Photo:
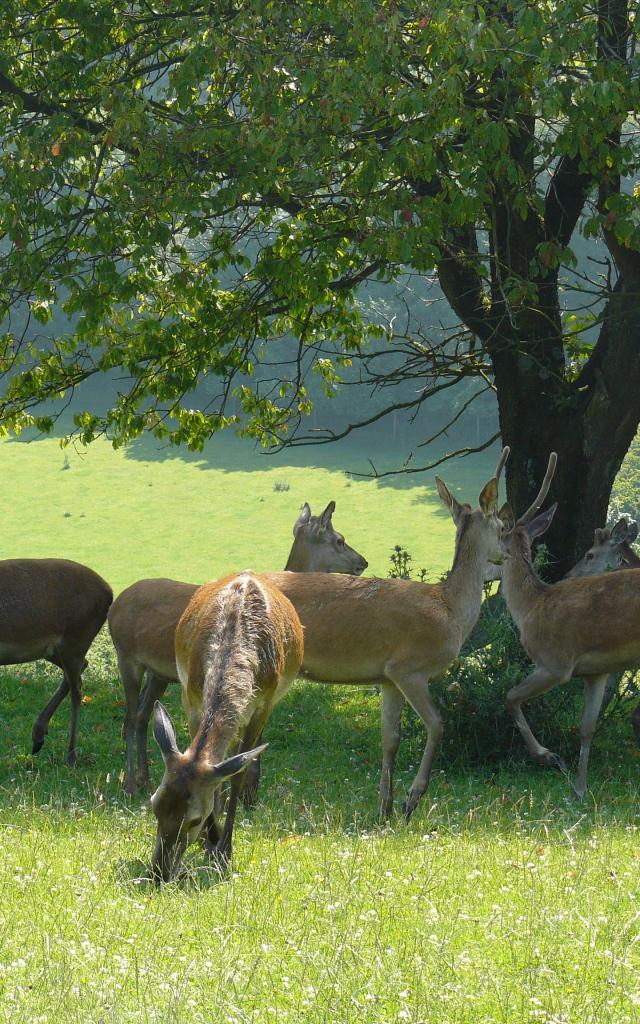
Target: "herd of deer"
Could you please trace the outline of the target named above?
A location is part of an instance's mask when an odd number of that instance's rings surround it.
[[[368,563],[333,527],[334,501],[316,518],[306,503],[293,529],[294,541],[284,572],[257,575],[247,571],[199,586],[164,579],[141,579],[114,600],[110,586],[88,567],[62,559],[0,561],[0,664],[16,664],[42,658],[63,669],[63,682],[33,724],[33,753],[42,747],[51,717],[68,692],[73,703],[67,763],[75,765],[77,721],[87,650],[107,618],[126,695],[125,735],[127,755],[126,792],[149,786],[147,731],[152,712],[154,734],[164,761],[164,777],[150,800],[158,825],[151,872],[157,881],[174,876],[186,847],[202,834],[210,857],[226,864],[231,856],[233,823],[240,794],[248,804],[256,799],[263,731],[272,709],[300,672],[327,683],[378,684],[382,692],[382,763],[378,809],[383,817],[393,811],[393,779],[403,707],[408,700],[426,726],[427,744],[404,808],[409,818],[427,788],[433,760],[442,739],[443,723],[428,686],[455,660],[479,617],[485,580],[494,578],[499,564],[504,597],[535,669],[507,694],[508,707],[533,759],[567,772],[559,756],[538,743],[522,711],[523,703],[579,675],[585,682],[579,765],[573,789],[579,799],[586,793],[588,757],[608,674],[640,666],[640,575],[633,571],[640,563],[631,546],[638,528],[623,519],[611,530],[597,530],[594,545],[564,579],[550,586],[539,579],[532,566],[531,544],[548,529],[557,505],[538,515],[549,490],[557,459],[553,452],[536,501],[516,520],[507,503],[498,509],[498,481],[510,450],[504,448],[494,475],[481,491],[476,510],[458,501],[438,477],[436,487],[456,526],[455,558],[449,574],[439,584],[361,577]],[[180,681],[191,741],[185,753],[179,750],[173,723],[159,700],[170,681]],[[217,792],[223,779],[231,780],[223,828],[219,827]],[[633,725],[640,734],[639,711]]]

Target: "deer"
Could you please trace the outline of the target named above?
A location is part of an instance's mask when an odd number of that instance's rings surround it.
[[[162,697],[169,683],[178,679],[174,647],[175,628],[199,585],[164,578],[140,580],[123,591],[113,603],[108,616],[108,625],[115,648],[120,676],[123,684],[126,705],[124,727],[127,767],[124,789],[129,795],[150,785],[147,742],[148,726],[156,700]],[[284,571],[298,573],[312,571],[360,575],[368,566],[367,560],[346,542],[344,536],[334,528],[332,521],[336,503],[332,500],[319,516],[313,516],[309,504],[305,502],[293,528],[293,543]],[[249,804],[255,801],[260,763],[258,758],[247,784],[246,797]],[[141,698],[142,680],[146,673],[147,684]],[[138,768],[136,775],[136,747]]]
[[[634,520],[621,517],[611,528],[595,529],[594,544],[567,574],[568,578],[588,575],[628,568],[640,568],[640,559],[631,546],[638,534],[638,526]],[[631,722],[637,744],[640,744],[640,704],[631,713]],[[609,678],[605,687],[605,695],[602,706],[604,709],[615,691],[616,682],[613,678]]]
[[[572,789],[576,799],[583,800],[587,791],[587,774],[590,749],[609,673],[640,666],[640,575],[633,568],[591,576],[573,576],[548,585],[538,578],[533,568],[531,554],[533,541],[544,534],[553,520],[557,507],[557,502],[544,513],[538,514],[548,494],[558,457],[552,451],[540,490],[531,505],[517,520],[507,503],[499,513],[503,523],[502,545],[504,554],[502,591],[511,615],[519,630],[521,643],[534,664],[533,672],[506,693],[507,706],[533,760],[542,765],[556,768],[568,777],[568,770],[560,757],[540,744],[532,732],[522,709],[522,704],[578,676],[584,679],[584,707],[580,729],[580,750],[578,767]]]
[[[67,763],[71,768],[77,764],[77,723],[81,700],[82,674],[87,665],[86,653],[106,619],[113,597],[112,589],[105,580],[87,566],[65,559],[25,559],[0,560],[0,665],[12,665],[44,660],[63,670],[63,679],[53,696],[37,717],[32,729],[32,754],[37,754],[43,746],[51,718],[66,696],[71,693],[71,719]]]
[[[622,568],[640,568],[640,559],[631,546],[638,534],[638,527],[635,521],[622,517],[611,528],[595,529],[594,544],[565,576],[569,578],[592,575]]]
[[[382,696],[381,728],[383,753],[378,805],[379,815],[386,819],[393,811],[393,779],[396,755],[401,740],[400,726],[401,714],[406,700],[413,706],[428,732],[422,760],[404,805],[406,819],[410,819],[427,788],[433,761],[443,736],[443,720],[430,692],[430,682],[443,674],[458,655],[478,617],[483,595],[483,584],[503,555],[500,543],[501,523],[497,516],[499,479],[510,450],[504,448],[495,472],[480,493],[476,510],[458,501],[440,478],[436,477],[437,491],[457,527],[453,565],[445,580],[434,585],[402,579],[363,578],[313,573],[306,574],[274,573],[265,577],[287,596],[298,613],[306,637],[302,672],[318,682],[381,686]]]
[[[196,590],[179,620],[175,633],[176,662],[191,741],[184,754],[179,750],[171,717],[159,701],[155,703],[154,734],[164,761],[163,779],[150,800],[158,824],[152,862],[152,875],[158,883],[168,881],[176,874],[186,848],[205,832],[205,849],[217,865],[224,869],[231,861],[233,825],[242,781],[241,773],[268,745],[255,745],[275,704],[282,698],[299,672],[303,654],[303,634],[300,621],[290,601],[264,577],[248,571],[205,584]],[[226,778],[232,780],[223,830],[219,827],[214,806],[215,791]],[[227,758],[228,749],[239,742],[240,749]]]

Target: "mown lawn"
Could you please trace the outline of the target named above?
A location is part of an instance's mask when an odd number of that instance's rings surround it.
[[[187,877],[157,892],[145,878],[155,827],[145,798],[122,797],[121,695],[108,642],[104,636],[92,651],[79,730],[80,759],[75,772],[64,766],[69,707],[61,707],[39,757],[29,757],[31,722],[56,685],[57,671],[47,666],[0,669],[0,1020],[10,1022],[155,1022],[235,1024],[258,1021],[362,1024],[479,1022],[579,1024],[640,1021],[639,767],[625,729],[595,740],[590,799],[582,808],[569,800],[565,781],[518,758],[485,766],[466,764],[449,743],[438,761],[430,792],[408,827],[400,816],[382,828],[374,819],[380,754],[377,697],[374,690],[298,683],[271,719],[259,806],[238,820],[233,874],[223,880],[208,871],[197,847],[187,856]],[[282,562],[299,502],[337,499],[336,522],[382,575],[391,544],[401,541],[426,565],[428,550],[441,551],[440,569],[449,561],[454,528],[436,509],[430,488],[390,488],[349,480],[334,467],[252,470],[238,448],[237,467],[125,457],[97,447],[78,470],[60,471],[64,455],[44,441],[34,446],[2,446],[1,457],[14,489],[4,534],[5,554],[65,554],[95,564],[117,588],[150,571],[196,579],[207,576],[203,539],[210,523],[216,572],[251,564],[263,569]],[[412,726],[399,758],[397,806],[419,762],[424,736]],[[176,722],[181,720],[177,687],[170,687],[166,698]],[[290,482],[290,492],[274,492],[271,473]],[[160,758],[153,749],[153,776],[160,778]]]

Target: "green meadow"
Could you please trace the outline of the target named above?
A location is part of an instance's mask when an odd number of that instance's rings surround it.
[[[127,800],[122,793],[121,693],[109,640],[103,634],[92,648],[79,727],[79,767],[65,767],[69,706],[61,706],[40,755],[29,756],[32,721],[57,684],[58,671],[43,664],[0,669],[0,1021],[105,1024],[156,1022],[176,1024],[408,1024],[623,1024],[640,1021],[640,869],[638,760],[625,722],[605,728],[594,742],[588,801],[574,804],[564,778],[528,764],[517,736],[509,759],[469,765],[450,743],[440,755],[428,794],[408,826],[399,816],[380,826],[375,814],[380,754],[378,697],[374,689],[298,683],[271,719],[258,807],[238,815],[232,872],[224,879],[208,869],[198,847],[188,852],[184,877],[157,892],[145,878],[155,830],[146,795]],[[386,576],[392,547],[401,543],[434,578],[450,564],[455,529],[435,497],[433,476],[372,481],[353,475],[367,470],[366,455],[356,447],[301,449],[270,460],[234,439],[212,445],[202,457],[160,449],[149,440],[118,452],[99,442],[86,451],[61,450],[55,440],[2,443],[0,461],[5,486],[2,557],[57,555],[84,561],[102,573],[117,592],[139,577],[161,575],[196,581],[247,567],[263,570],[283,567],[300,505],[307,499],[315,512],[336,499],[335,525],[370,561],[369,573]],[[475,500],[495,461],[489,455],[443,467],[442,475],[461,498]],[[418,766],[425,737],[409,719],[398,762],[397,807]],[[166,700],[184,739],[177,685]],[[161,761],[151,740],[153,776],[159,780]],[[392,465],[393,453],[382,453],[377,465]]]

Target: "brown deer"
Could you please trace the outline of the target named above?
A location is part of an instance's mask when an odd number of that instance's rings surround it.
[[[158,701],[155,706],[154,731],[165,765],[163,780],[150,800],[157,820],[157,834],[152,864],[153,876],[159,881],[167,881],[176,873],[185,849],[205,830],[207,851],[224,866],[231,858],[233,825],[244,767],[265,748],[254,746],[276,702],[284,695],[300,669],[303,651],[302,627],[292,604],[266,578],[246,572],[205,584],[196,591],[180,619],[175,634],[176,660],[191,738],[190,745],[184,753],[179,752],[172,720]],[[221,833],[214,812],[214,793],[222,781],[233,776],[224,827]],[[226,759],[230,745],[240,740],[240,752]]]
[[[389,815],[393,808],[393,773],[400,736],[400,717],[407,699],[425,724],[428,736],[422,760],[404,807],[409,818],[427,787],[433,761],[443,733],[442,719],[429,690],[431,680],[443,674],[458,654],[480,613],[484,582],[493,564],[503,559],[500,543],[501,523],[497,516],[498,480],[510,449],[504,449],[495,473],[482,490],[477,510],[459,502],[436,476],[438,494],[451,513],[456,527],[456,545],[453,566],[445,581],[432,585],[401,579],[367,579],[324,574],[268,574],[268,578],[290,599],[300,618],[305,632],[304,671],[313,679],[329,683],[382,684],[382,741],[383,755],[379,801],[380,815]]]
[[[533,759],[541,764],[557,768],[567,775],[567,769],[559,756],[541,745],[533,734],[522,710],[522,704],[576,676],[583,677],[585,700],[580,732],[581,742],[578,769],[573,789],[577,798],[582,799],[586,792],[589,753],[609,673],[640,666],[640,574],[630,569],[600,575],[565,578],[554,584],[546,584],[535,575],[531,559],[532,542],[546,531],[554,516],[558,504],[537,516],[549,490],[557,459],[556,453],[551,453],[546,474],[537,497],[524,514],[516,522],[508,504],[499,513],[504,522],[502,544],[505,555],[502,589],[509,610],[519,630],[523,647],[534,663],[534,670],[520,683],[507,692],[507,705]]]
[[[33,755],[42,748],[50,719],[67,694],[71,694],[72,709],[67,764],[75,766],[77,758],[77,723],[81,697],[82,673],[86,665],[86,654],[93,640],[105,621],[113,596],[111,588],[97,573],[82,564],[62,559],[13,559],[0,561],[0,665],[20,664],[43,659],[63,670],[63,680],[53,696],[37,717],[32,730]]]
[[[638,534],[638,527],[635,521],[621,517],[611,529],[605,528],[595,530],[594,539],[594,544],[567,574],[566,578],[573,578],[583,576],[592,575],[622,568],[640,568],[640,559],[631,546]]]
[[[148,787],[149,781],[147,742],[148,725],[155,701],[161,698],[170,682],[178,680],[174,648],[174,636],[176,625],[199,585],[167,579],[144,579],[133,584],[117,597],[110,610],[108,620],[125,694],[126,708],[124,728],[127,757],[125,791],[131,794],[140,786]],[[320,516],[313,516],[306,502],[293,528],[294,541],[285,569],[292,572],[332,572],[359,575],[368,567],[366,559],[346,543],[343,535],[333,528],[332,518],[336,502],[331,501]],[[259,760],[248,791],[248,800],[255,799]],[[136,777],[134,739],[137,747],[138,773]],[[140,690],[146,673],[147,683],[141,699]]]
[[[608,571],[631,568],[640,568],[640,559],[631,546],[638,534],[638,527],[635,521],[623,517],[611,528],[595,529],[594,544],[583,557],[567,574],[566,578],[591,575]],[[631,713],[631,722],[637,743],[640,744],[640,704]],[[604,708],[615,690],[616,680],[610,676],[605,687]]]

